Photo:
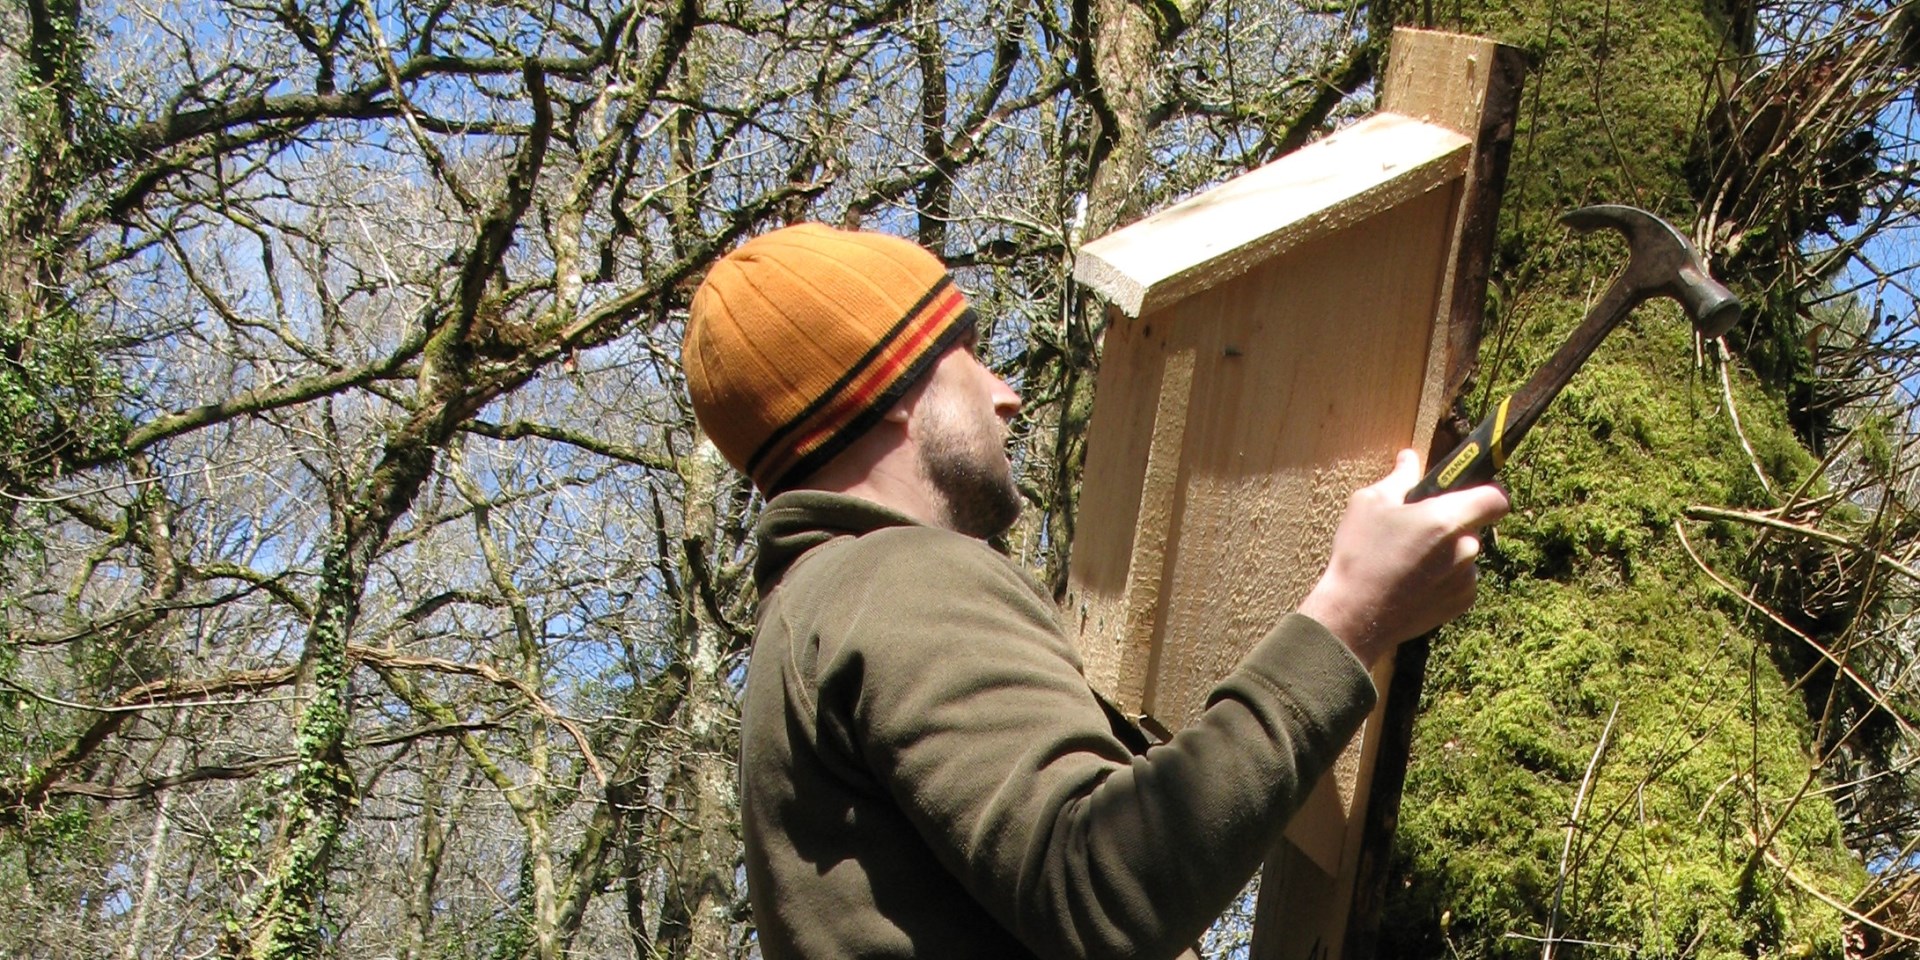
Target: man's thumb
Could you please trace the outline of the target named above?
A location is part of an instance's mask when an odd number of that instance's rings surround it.
[[[1397,454],[1393,470],[1382,482],[1381,486],[1401,500],[1418,482],[1422,476],[1420,457],[1413,449],[1402,449]]]

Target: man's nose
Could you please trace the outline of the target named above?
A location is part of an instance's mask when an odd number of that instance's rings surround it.
[[[1002,378],[996,375],[993,382],[992,395],[995,412],[1003,419],[1011,420],[1022,408],[1022,400],[1019,394]]]

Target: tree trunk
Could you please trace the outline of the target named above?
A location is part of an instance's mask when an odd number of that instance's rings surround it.
[[[1185,4],[1140,2],[1133,0],[1079,0],[1074,4],[1083,99],[1092,116],[1086,161],[1084,205],[1077,232],[1079,239],[1095,239],[1140,216],[1145,198],[1140,188],[1150,157],[1148,145],[1152,79],[1159,70],[1159,59],[1184,28]],[[1047,541],[1052,545],[1045,558],[1044,579],[1060,597],[1067,585],[1067,566],[1084,458],[1084,438],[1092,409],[1093,378],[1105,316],[1102,305],[1076,286],[1069,296],[1070,307],[1062,344],[1064,354],[1045,372],[1059,379],[1048,432],[1053,437],[1049,476],[1045,479]]]
[[[668,956],[691,958],[727,957],[733,934],[734,877],[741,853],[734,826],[738,818],[736,775],[738,707],[729,676],[741,643],[716,621],[704,598],[714,596],[709,554],[712,544],[725,541],[718,509],[729,469],[703,437],[694,454],[682,459],[683,517],[678,597],[686,691],[675,719],[676,752],[665,787],[675,822],[667,835],[676,852],[670,855],[660,941]]]
[[[1141,199],[1138,188],[1148,160],[1147,143],[1150,84],[1163,43],[1172,41],[1172,33],[1161,34],[1154,6],[1134,0],[1088,0],[1091,16],[1090,45],[1092,85],[1086,93],[1095,121],[1088,167],[1086,212],[1083,235],[1096,238],[1139,216]]]
[[[1689,324],[1665,305],[1643,307],[1587,364],[1502,472],[1517,509],[1488,543],[1479,605],[1436,642],[1412,754],[1380,955],[1402,957],[1543,956],[1579,939],[1659,955],[1838,951],[1839,914],[1793,886],[1820,886],[1844,900],[1861,874],[1842,848],[1834,808],[1807,785],[1806,722],[1752,624],[1727,604],[1699,564],[1730,570],[1750,543],[1738,534],[1681,524],[1688,503],[1758,503],[1748,464],[1708,373],[1696,368]],[[1741,45],[1709,7],[1652,0],[1536,0],[1420,23],[1514,42],[1538,57],[1512,155],[1489,323],[1468,414],[1476,416],[1543,362],[1627,258],[1618,237],[1574,240],[1556,218],[1575,206],[1612,201],[1650,208],[1689,234],[1697,207],[1682,173],[1719,56]],[[1813,468],[1771,406],[1739,390],[1748,435],[1764,434],[1789,488]],[[1766,864],[1773,851],[1788,850],[1793,876]],[[1436,8],[1396,6],[1402,23]]]
[[[146,861],[139,890],[132,907],[133,914],[121,953],[123,960],[137,960],[149,946],[146,941],[151,913],[167,859],[169,834],[176,795],[172,790],[161,794],[155,806],[152,830],[148,845]],[[178,774],[182,763],[176,760],[168,775]]]

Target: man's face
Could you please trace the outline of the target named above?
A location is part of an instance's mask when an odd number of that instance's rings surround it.
[[[947,528],[983,539],[1007,530],[1019,516],[1023,501],[1014,483],[1006,446],[1008,435],[1007,421],[1020,409],[1020,397],[976,358],[972,336],[944,353],[929,374],[925,393],[914,409],[913,419],[921,473],[939,502]]]

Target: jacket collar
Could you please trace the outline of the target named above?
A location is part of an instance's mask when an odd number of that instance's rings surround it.
[[[838,493],[804,489],[781,493],[769,501],[756,523],[754,533],[758,548],[754,577],[762,597],[775,585],[794,562],[813,548],[843,536],[858,536],[887,527],[919,525],[917,521],[900,512],[865,499]]]

